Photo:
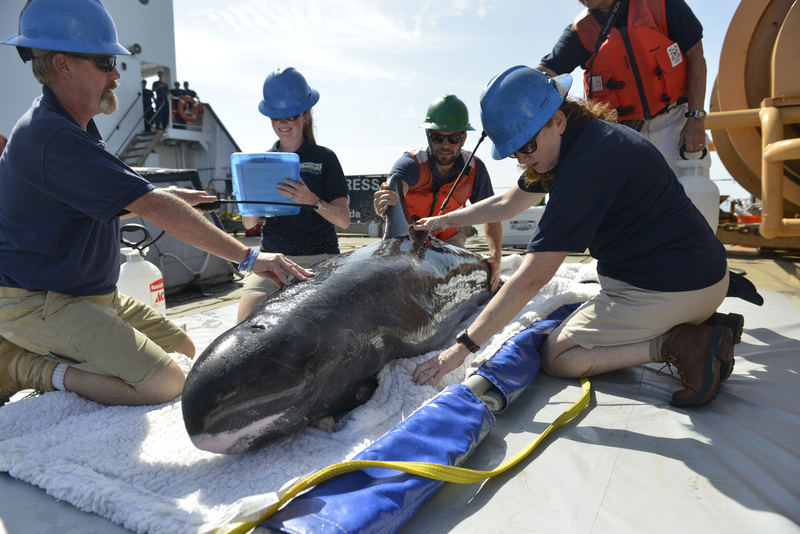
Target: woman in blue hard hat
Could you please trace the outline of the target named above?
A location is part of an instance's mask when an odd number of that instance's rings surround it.
[[[417,366],[412,377],[418,384],[435,384],[510,321],[543,286],[548,283],[569,252],[583,253],[587,248],[596,260],[601,292],[581,306],[546,339],[541,349],[543,371],[552,376],[578,378],[657,361],[676,366],[684,387],[673,394],[671,405],[692,406],[711,402],[733,367],[733,329],[741,331],[742,317],[714,314],[729,288],[725,248],[685,194],[661,153],[641,135],[612,121],[615,115],[603,104],[565,100],[572,78],[566,77],[563,84],[536,70],[518,65],[489,81],[481,96],[482,122],[493,143],[493,158],[515,157],[525,172],[516,188],[451,214],[450,224],[459,226],[513,218],[547,193],[551,196],[520,268],[507,282],[470,327],[458,335],[456,343],[437,357]],[[420,220],[417,229],[435,231],[445,221],[441,216]]]
[[[297,203],[316,206],[315,210],[302,209],[298,215],[268,217],[262,226],[261,251],[281,252],[301,266],[308,267],[339,253],[338,242],[335,226],[345,229],[350,225],[350,213],[348,203],[348,186],[341,166],[334,152],[316,144],[311,109],[319,99],[319,93],[310,87],[303,76],[292,67],[273,71],[267,76],[263,86],[263,98],[258,107],[260,112],[271,119],[272,127],[278,139],[268,152],[295,152],[300,157],[300,184],[287,180],[278,187],[279,192]],[[237,315],[238,323],[243,320],[271,293],[278,288],[273,282],[259,277],[247,276]],[[253,228],[259,221],[259,217],[242,217],[245,228]]]

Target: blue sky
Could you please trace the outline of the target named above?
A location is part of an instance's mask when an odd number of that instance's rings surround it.
[[[264,77],[275,68],[293,66],[322,94],[314,112],[318,143],[335,150],[347,175],[386,173],[404,150],[424,145],[424,132],[418,128],[431,101],[444,94],[456,94],[469,106],[471,124],[480,132],[479,95],[488,80],[512,65],[535,65],[551,48],[563,30],[583,8],[576,0],[447,0],[436,2],[425,0],[311,0],[290,4],[267,1],[215,0],[174,0],[178,78],[186,81],[213,107],[245,153],[264,151],[276,140],[269,120],[257,111]],[[718,69],[720,52],[727,28],[738,4],[735,0],[686,0],[704,26],[704,46],[709,72],[706,104]],[[476,152],[486,163],[496,188],[512,186],[519,175],[513,160],[492,161],[488,138]],[[717,157],[710,170],[722,193],[745,199],[747,193],[732,181]],[[477,132],[469,136],[464,147],[472,151],[479,138]],[[582,94],[579,77],[572,93]]]

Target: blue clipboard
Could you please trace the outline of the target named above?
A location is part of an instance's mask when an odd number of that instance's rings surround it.
[[[239,211],[242,216],[272,216],[295,215],[300,212],[300,205],[278,192],[277,185],[283,183],[286,178],[300,184],[299,174],[300,168],[299,156],[295,153],[270,152],[266,153],[235,153],[231,155],[232,179],[234,191]],[[278,202],[296,204],[295,206],[248,204],[247,200],[266,202]]]

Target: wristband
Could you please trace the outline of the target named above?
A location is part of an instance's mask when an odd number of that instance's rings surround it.
[[[248,253],[244,261],[238,265],[238,271],[245,271],[252,274],[255,261],[258,256],[259,252],[248,246]]]
[[[475,343],[469,336],[466,329],[459,333],[456,339],[457,342],[465,346],[471,353],[475,353],[480,350],[480,346]]]

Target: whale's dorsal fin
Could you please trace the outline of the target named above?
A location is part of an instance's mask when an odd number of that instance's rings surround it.
[[[393,206],[389,207],[384,216],[386,221],[383,239],[398,237],[408,236],[409,232],[408,228],[411,223],[411,219],[405,202],[402,184],[402,180],[395,174],[388,178],[389,189],[396,192],[399,197],[399,202]]]

